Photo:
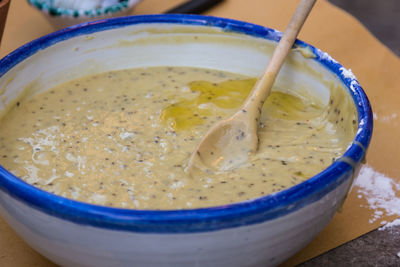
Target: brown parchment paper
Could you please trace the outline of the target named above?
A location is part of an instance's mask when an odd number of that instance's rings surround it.
[[[400,59],[374,37],[353,17],[324,0],[319,0],[301,31],[299,38],[327,52],[346,67],[351,69],[356,76],[368,95],[375,113],[379,116],[374,122],[374,134],[367,158],[368,164],[378,171],[400,182],[400,167],[398,163],[400,156],[400,115],[393,118],[392,114],[400,114]],[[292,266],[325,252],[374,229],[380,226],[382,220],[391,221],[395,217],[385,216],[371,224],[369,220],[373,216],[373,211],[368,209],[365,200],[357,198],[357,188],[353,188],[343,208],[343,212],[336,214],[331,222],[307,247],[283,264],[285,266]],[[299,0],[227,0],[205,14],[237,19],[255,23],[283,31],[297,5]],[[25,0],[12,0],[7,23],[0,51],[2,57],[23,44],[54,30],[42,15],[27,4]],[[0,266],[55,266],[37,253],[18,237],[4,221],[0,218]],[[160,13],[185,0],[143,0],[131,14],[141,14]],[[390,121],[378,119],[386,116],[392,117]]]

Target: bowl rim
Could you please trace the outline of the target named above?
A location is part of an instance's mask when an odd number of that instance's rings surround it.
[[[50,16],[57,17],[63,16],[64,17],[78,18],[79,17],[93,17],[105,15],[109,14],[111,15],[132,7],[137,4],[141,0],[124,0],[120,1],[116,4],[106,7],[86,10],[82,9],[71,9],[56,7],[49,5],[49,1],[43,0],[27,0],[29,4],[37,9],[50,15]]]
[[[255,224],[279,218],[317,201],[349,179],[356,173],[356,168],[364,158],[372,136],[373,120],[371,107],[367,97],[353,74],[324,52],[300,40],[296,40],[295,46],[310,49],[314,55],[313,59],[337,76],[344,84],[353,98],[358,114],[358,128],[354,139],[342,157],[335,161],[326,169],[305,181],[282,191],[247,201],[220,206],[196,209],[174,210],[135,210],[93,205],[69,199],[49,193],[30,185],[0,166],[0,190],[12,197],[35,209],[60,219],[79,224],[107,229],[143,233],[189,233],[213,231],[230,228]],[[162,24],[216,27],[223,31],[243,34],[251,37],[262,38],[277,42],[281,36],[281,32],[263,26],[241,21],[217,17],[194,15],[183,15],[170,14],[166,15],[144,15],[115,18],[83,23],[44,36],[22,46],[0,60],[0,78],[17,64],[39,51],[51,46],[59,42],[82,35],[139,24]]]

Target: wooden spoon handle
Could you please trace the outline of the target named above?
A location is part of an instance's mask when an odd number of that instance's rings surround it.
[[[258,108],[260,108],[269,94],[276,77],[296,39],[296,38],[306,19],[316,1],[317,0],[301,0],[296,10],[283,34],[283,35],[272,55],[272,56],[261,77],[257,82],[250,95],[246,101],[245,106],[251,102],[258,101],[259,103]]]

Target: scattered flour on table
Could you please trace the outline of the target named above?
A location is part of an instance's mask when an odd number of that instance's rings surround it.
[[[399,219],[395,219],[394,221],[387,223],[383,226],[378,229],[380,230],[384,230],[388,228],[390,228],[396,226],[400,226],[400,217]]]
[[[388,123],[390,123],[397,118],[398,118],[398,114],[397,113],[393,113],[389,115],[380,116],[379,114],[379,117],[377,113],[373,113],[373,118],[374,120],[378,120],[378,119],[383,122]]]
[[[368,221],[372,223],[386,215],[391,216],[399,216],[399,218],[388,224],[386,221],[382,221],[382,224],[386,224],[385,226],[381,227],[382,230],[396,225],[400,225],[400,183],[376,171],[371,167],[365,164],[361,169],[355,183],[356,188],[354,188],[358,193],[358,198],[365,198],[368,204],[370,209],[374,210],[374,216]]]
[[[390,123],[390,122],[398,117],[398,115],[396,113],[392,113],[394,114],[383,116],[381,117],[380,120],[386,123]]]

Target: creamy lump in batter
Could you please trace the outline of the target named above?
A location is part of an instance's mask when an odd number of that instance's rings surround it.
[[[328,105],[322,105],[318,100],[293,93],[289,88],[275,88],[264,106],[259,128],[260,148],[257,154],[247,163],[233,170],[216,174],[198,173],[189,176],[184,170],[187,160],[208,129],[217,121],[234,112],[242,104],[257,79],[222,71],[185,67],[152,67],[148,68],[115,71],[84,77],[61,85],[30,98],[20,100],[1,120],[0,135],[0,163],[14,174],[30,184],[52,193],[80,201],[101,205],[137,209],[185,209],[221,205],[248,200],[273,193],[295,185],[320,172],[342,155],[355,134],[357,115],[343,89],[331,88],[331,98]]]

